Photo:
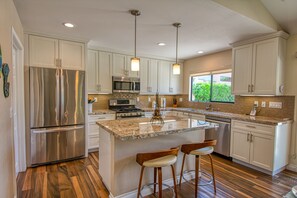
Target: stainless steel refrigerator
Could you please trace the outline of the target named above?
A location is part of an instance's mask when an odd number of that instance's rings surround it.
[[[44,68],[30,67],[29,79],[30,111],[30,128],[29,149],[30,164],[33,166],[35,165],[58,161],[80,157],[85,155],[85,72],[83,71],[68,70]]]

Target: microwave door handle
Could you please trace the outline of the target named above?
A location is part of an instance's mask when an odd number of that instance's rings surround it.
[[[137,82],[133,81],[134,88],[133,89],[134,93],[136,90],[136,83]]]
[[[131,89],[129,90],[133,91],[134,89],[134,84],[135,83],[131,82]]]

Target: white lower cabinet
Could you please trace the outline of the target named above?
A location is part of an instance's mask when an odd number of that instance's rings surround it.
[[[273,126],[271,125],[257,124],[249,122],[237,121],[232,120],[231,139],[231,155],[235,161],[244,162],[248,165],[249,164],[259,168],[265,172],[269,173],[273,175],[283,170],[288,163],[289,157],[289,151],[291,128],[291,123]]]
[[[108,120],[114,120],[115,118],[115,114],[103,114],[101,115],[89,115],[88,118],[88,150],[98,149],[99,147],[99,127],[96,123],[97,121]]]

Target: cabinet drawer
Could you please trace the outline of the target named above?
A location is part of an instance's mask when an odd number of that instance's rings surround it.
[[[263,134],[272,135],[274,136],[275,130],[275,126],[268,125],[255,123],[250,122],[236,121],[232,120],[232,128],[242,129],[243,130],[250,131],[255,133],[259,133]]]
[[[88,128],[89,132],[89,135],[99,135],[99,127],[95,122],[94,124],[92,123],[90,124],[89,125],[89,130]]]
[[[99,147],[99,134],[97,135],[90,135],[88,139],[88,149],[100,148]]]
[[[114,120],[115,118],[115,114],[103,114],[101,115],[89,115],[88,123],[89,122],[96,122],[102,120]]]

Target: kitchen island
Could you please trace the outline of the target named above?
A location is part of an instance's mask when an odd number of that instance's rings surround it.
[[[203,142],[205,137],[205,129],[216,127],[214,124],[199,120],[172,116],[173,117],[166,117],[164,124],[160,125],[152,125],[149,118],[138,118],[96,122],[99,126],[99,172],[103,181],[110,193],[110,197],[136,197],[140,171],[141,167],[136,162],[136,154],[141,153],[158,151],[175,147],[188,143]],[[143,184],[147,184],[153,182],[153,169],[146,168],[143,179]],[[171,173],[169,168],[163,168],[163,178],[165,183],[171,186],[173,185],[173,181],[171,177]],[[185,170],[190,170],[194,169],[194,157],[189,156],[186,161],[185,166]],[[182,157],[181,152],[175,165],[175,169],[178,177],[180,173]],[[143,191],[143,195],[151,193],[147,188]],[[191,174],[185,176],[192,178]]]

